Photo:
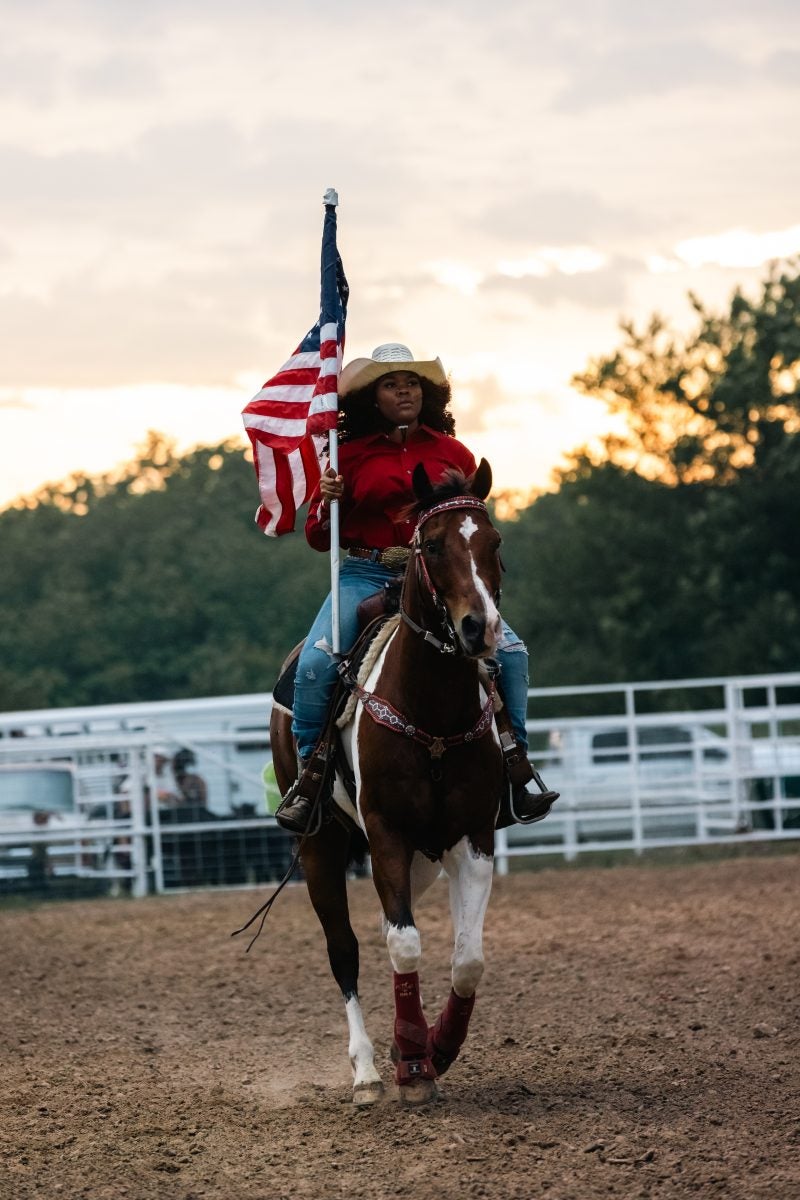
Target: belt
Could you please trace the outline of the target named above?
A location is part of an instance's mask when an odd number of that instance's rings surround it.
[[[348,557],[363,559],[378,563],[392,569],[398,570],[405,567],[410,554],[410,548],[401,546],[392,546],[382,550],[365,547],[351,547],[348,551]]]

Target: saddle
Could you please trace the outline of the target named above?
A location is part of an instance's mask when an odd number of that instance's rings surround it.
[[[330,701],[322,733],[309,763],[322,801],[322,821],[328,821],[333,815],[349,828],[353,822],[339,806],[328,803],[332,790],[334,773],[337,769],[351,800],[355,804],[355,780],[344,753],[338,731],[350,718],[355,703],[347,680],[360,677],[363,669],[368,671],[399,620],[399,601],[402,581],[401,577],[384,584],[381,590],[366,598],[358,607],[359,635],[352,649],[339,663],[339,677]],[[273,689],[273,703],[291,716],[293,710],[295,678],[300,654],[304,643],[300,643],[290,654]]]

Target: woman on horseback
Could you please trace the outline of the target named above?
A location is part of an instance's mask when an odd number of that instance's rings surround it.
[[[471,452],[454,437],[455,421],[448,408],[452,393],[440,360],[416,361],[407,346],[391,343],[377,347],[370,358],[358,358],[345,367],[339,379],[339,470],[325,470],[310,503],[304,532],[311,547],[321,551],[330,551],[330,502],[340,501],[340,545],[348,551],[340,572],[340,641],[348,650],[358,637],[358,605],[401,573],[407,561],[415,523],[402,515],[414,498],[410,478],[420,462],[435,485],[449,468],[471,476],[478,467]],[[319,786],[321,770],[313,755],[325,725],[328,706],[337,681],[337,663],[332,654],[332,602],[329,594],[307,636],[297,665],[292,729],[297,742],[299,775],[275,816],[284,829],[301,834],[306,831]],[[546,817],[558,793],[547,791],[528,761],[526,723],[529,660],[525,646],[503,621],[503,634],[496,656],[501,668],[501,688],[513,732],[504,751],[512,786],[514,818],[527,823]]]

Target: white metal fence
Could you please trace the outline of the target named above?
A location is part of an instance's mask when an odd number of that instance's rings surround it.
[[[261,695],[204,700],[13,713],[0,716],[0,890],[70,890],[64,880],[82,879],[83,887],[139,895],[187,887],[254,884],[281,878],[292,857],[292,844],[268,813],[262,771],[269,758],[267,726],[272,698]],[[203,781],[204,795],[185,798],[170,763],[178,752],[192,760],[186,770]],[[68,770],[71,782],[70,798],[54,805],[46,777],[56,769]]]
[[[291,844],[268,813],[262,771],[269,758],[268,727],[270,695],[245,696],[0,714],[0,890],[53,890],[60,881],[80,880],[83,886],[137,895],[186,887],[253,884],[281,877],[291,857]],[[551,816],[539,824],[502,831],[497,838],[498,871],[507,872],[511,860],[557,854],[568,859],[597,850],[643,850],[663,846],[800,838],[800,673],[790,674],[530,690],[528,721],[532,755],[548,784],[563,793]],[[202,800],[183,797],[168,762],[179,750],[206,788]]]
[[[531,752],[547,782],[563,794],[547,821],[531,827],[514,827],[498,837],[499,870],[507,870],[509,858],[557,853],[571,860],[582,853],[627,849],[638,853],[663,846],[800,838],[800,673],[789,674],[622,684],[589,687],[536,689],[529,694],[533,714],[528,723]]]

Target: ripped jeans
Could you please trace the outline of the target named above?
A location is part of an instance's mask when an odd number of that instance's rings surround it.
[[[297,668],[292,728],[301,759],[310,756],[322,732],[330,700],[337,681],[337,665],[332,656],[332,601],[329,593],[312,626],[300,655]],[[395,576],[394,572],[380,564],[368,560],[348,557],[341,563],[339,587],[340,644],[345,652],[351,648],[358,635],[357,606]],[[528,654],[525,646],[503,620],[503,633],[496,655],[501,668],[502,689],[516,739],[527,746],[526,726],[528,679]]]

